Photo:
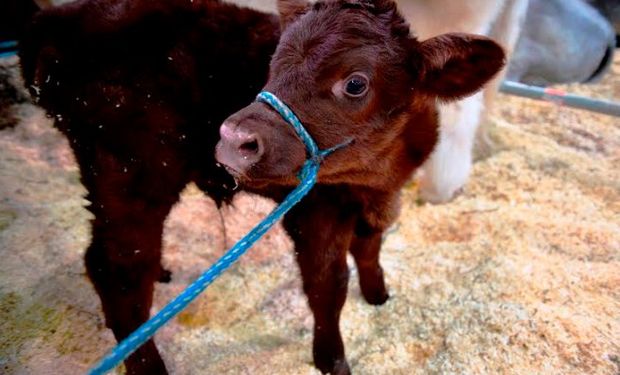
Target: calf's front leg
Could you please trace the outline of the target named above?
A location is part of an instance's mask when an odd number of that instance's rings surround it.
[[[289,214],[284,221],[285,228],[294,241],[297,258],[303,281],[303,287],[314,317],[313,355],[315,366],[323,373],[342,375],[351,374],[346,360],[344,346],[339,328],[340,314],[346,298],[349,273],[346,261],[346,255],[352,239],[354,222],[353,218],[343,209],[324,199],[315,191]]]
[[[118,235],[119,230],[111,230],[96,230],[91,244],[86,253],[86,266],[88,274],[96,289],[101,301],[107,325],[113,332],[116,339],[120,341],[126,337],[148,319],[151,305],[154,283],[160,276],[160,248],[147,246],[143,242],[139,244],[135,243],[128,247],[123,235]],[[149,340],[125,361],[127,373],[135,375],[144,374],[167,374],[166,368],[153,341]],[[114,241],[125,249],[121,250],[104,237],[114,236]],[[130,253],[137,251],[139,246],[140,252],[150,252],[145,256],[136,256]],[[155,231],[142,231],[150,235]],[[118,256],[127,258],[123,262]],[[118,252],[112,256],[110,252]]]
[[[161,266],[161,252],[164,221],[185,182],[181,169],[159,170],[162,164],[146,162],[130,162],[102,149],[88,159],[84,153],[77,153],[82,173],[82,177],[92,203],[90,209],[95,217],[92,224],[92,241],[86,253],[85,260],[87,272],[101,300],[107,326],[111,329],[118,341],[124,339],[149,318],[155,281],[169,279],[169,275]],[[167,374],[167,370],[153,341],[149,340],[124,361],[128,375]],[[129,160],[138,160],[139,156],[125,158]]]
[[[385,284],[383,272],[382,268],[379,262],[379,256],[382,240],[383,231],[374,229],[361,219],[356,226],[355,236],[351,244],[350,251],[354,258],[359,275],[359,283],[362,294],[368,303],[374,305],[380,305],[386,302],[389,297]]]
[[[355,261],[358,270],[360,287],[362,294],[367,302],[373,305],[380,305],[386,302],[389,297],[385,284],[383,270],[379,262],[379,258],[384,231],[397,219],[400,208],[400,200],[398,191],[390,192],[370,191],[361,196],[364,203],[361,212],[355,224],[354,238],[351,243],[350,251]]]

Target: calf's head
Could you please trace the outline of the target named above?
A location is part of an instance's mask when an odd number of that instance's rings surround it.
[[[350,139],[354,142],[326,158],[319,175],[319,182],[352,182],[386,164],[381,162],[393,158],[395,146],[404,136],[417,139],[407,139],[406,145],[421,150],[400,150],[427,157],[437,139],[436,102],[460,99],[474,93],[500,70],[504,62],[504,53],[496,43],[484,37],[464,34],[447,34],[424,41],[417,40],[391,0],[328,0],[310,4],[302,0],[279,0],[282,36],[271,61],[269,79],[264,89],[273,93],[292,108],[321,149],[329,148]],[[295,175],[306,158],[305,148],[292,129],[277,113],[266,104],[255,102],[229,117],[220,127],[221,138],[216,150],[216,158],[244,184],[296,184]]]

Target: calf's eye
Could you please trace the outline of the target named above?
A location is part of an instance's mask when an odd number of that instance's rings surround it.
[[[354,73],[345,80],[345,94],[351,97],[357,98],[363,96],[368,90],[368,79],[365,75],[358,73]]]

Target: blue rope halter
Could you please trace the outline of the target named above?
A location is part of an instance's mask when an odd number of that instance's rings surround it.
[[[273,94],[263,91],[257,97],[257,101],[263,102],[269,105],[281,115],[285,121],[291,125],[306,147],[309,157],[298,176],[301,182],[284,200],[281,204],[230,249],[215,263],[161,310],[122,341],[104,357],[90,370],[89,375],[104,374],[113,369],[130,355],[155,334],[155,332],[180,312],[211,284],[218,277],[235,262],[286,213],[308,193],[316,182],[320,164],[324,157],[336,150],[349,144],[350,140],[327,150],[319,150],[317,145],[293,112]]]

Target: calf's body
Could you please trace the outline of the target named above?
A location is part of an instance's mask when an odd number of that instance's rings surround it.
[[[339,328],[340,313],[346,297],[348,275],[346,252],[352,253],[359,271],[362,294],[369,304],[382,304],[388,297],[379,260],[381,236],[397,215],[399,191],[415,170],[423,164],[435,146],[438,136],[438,102],[448,102],[474,94],[502,68],[504,57],[503,49],[489,39],[468,34],[445,34],[421,42],[410,34],[409,27],[391,0],[348,0],[320,1],[311,5],[302,0],[282,0],[278,2],[282,34],[270,65],[269,79],[263,89],[276,95],[292,108],[320,148],[326,149],[350,140],[348,146],[333,153],[323,162],[316,187],[284,220],[284,225],[295,244],[305,292],[314,316],[313,356],[315,364],[323,373],[346,374],[350,373]],[[295,139],[291,129],[271,108],[262,103],[253,103],[229,117],[220,128],[221,139],[216,148],[216,157],[240,182],[244,188],[259,191],[279,186],[290,187],[303,161],[303,144]]]
[[[294,109],[320,148],[327,148],[351,139],[352,143],[329,156],[322,165],[317,186],[284,218],[284,226],[294,242],[303,284],[315,320],[313,351],[315,365],[324,373],[347,374],[349,369],[339,328],[339,315],[346,298],[348,274],[346,255],[349,250],[358,266],[362,294],[369,303],[381,304],[389,297],[378,260],[382,234],[397,216],[399,189],[430,154],[437,140],[438,116],[437,103],[472,95],[502,67],[504,55],[500,47],[488,39],[464,34],[445,35],[422,42],[409,35],[409,27],[390,0],[339,0],[310,4],[300,1],[279,1],[280,18],[211,1],[156,0],[83,0],[40,13],[22,43],[21,57],[25,79],[46,109],[56,118],[55,125],[66,134],[75,153],[91,203],[93,239],[86,253],[86,268],[101,299],[107,324],[120,340],[148,318],[154,282],[170,277],[160,264],[163,221],[186,183],[193,181],[220,204],[231,197],[237,181],[243,189],[279,200],[297,183],[296,175],[305,159],[305,147],[286,123],[264,103],[250,103],[261,87],[273,92]],[[166,368],[151,340],[125,362],[129,374],[165,374]],[[229,173],[217,164],[214,155]]]
[[[219,203],[231,198],[234,180],[214,162],[213,150],[218,138],[218,127],[227,116],[252,100],[265,81],[269,59],[276,45],[279,32],[276,17],[209,1],[96,0],[77,2],[44,11],[36,17],[22,44],[20,55],[25,79],[42,106],[55,118],[55,124],[68,138],[80,168],[82,182],[88,191],[89,209],[93,214],[91,243],[86,252],[87,271],[100,297],[108,326],[120,341],[149,317],[154,282],[170,277],[160,266],[163,222],[182,189],[192,180]],[[142,374],[165,373],[165,368],[153,343],[149,341],[126,362],[129,373]]]

